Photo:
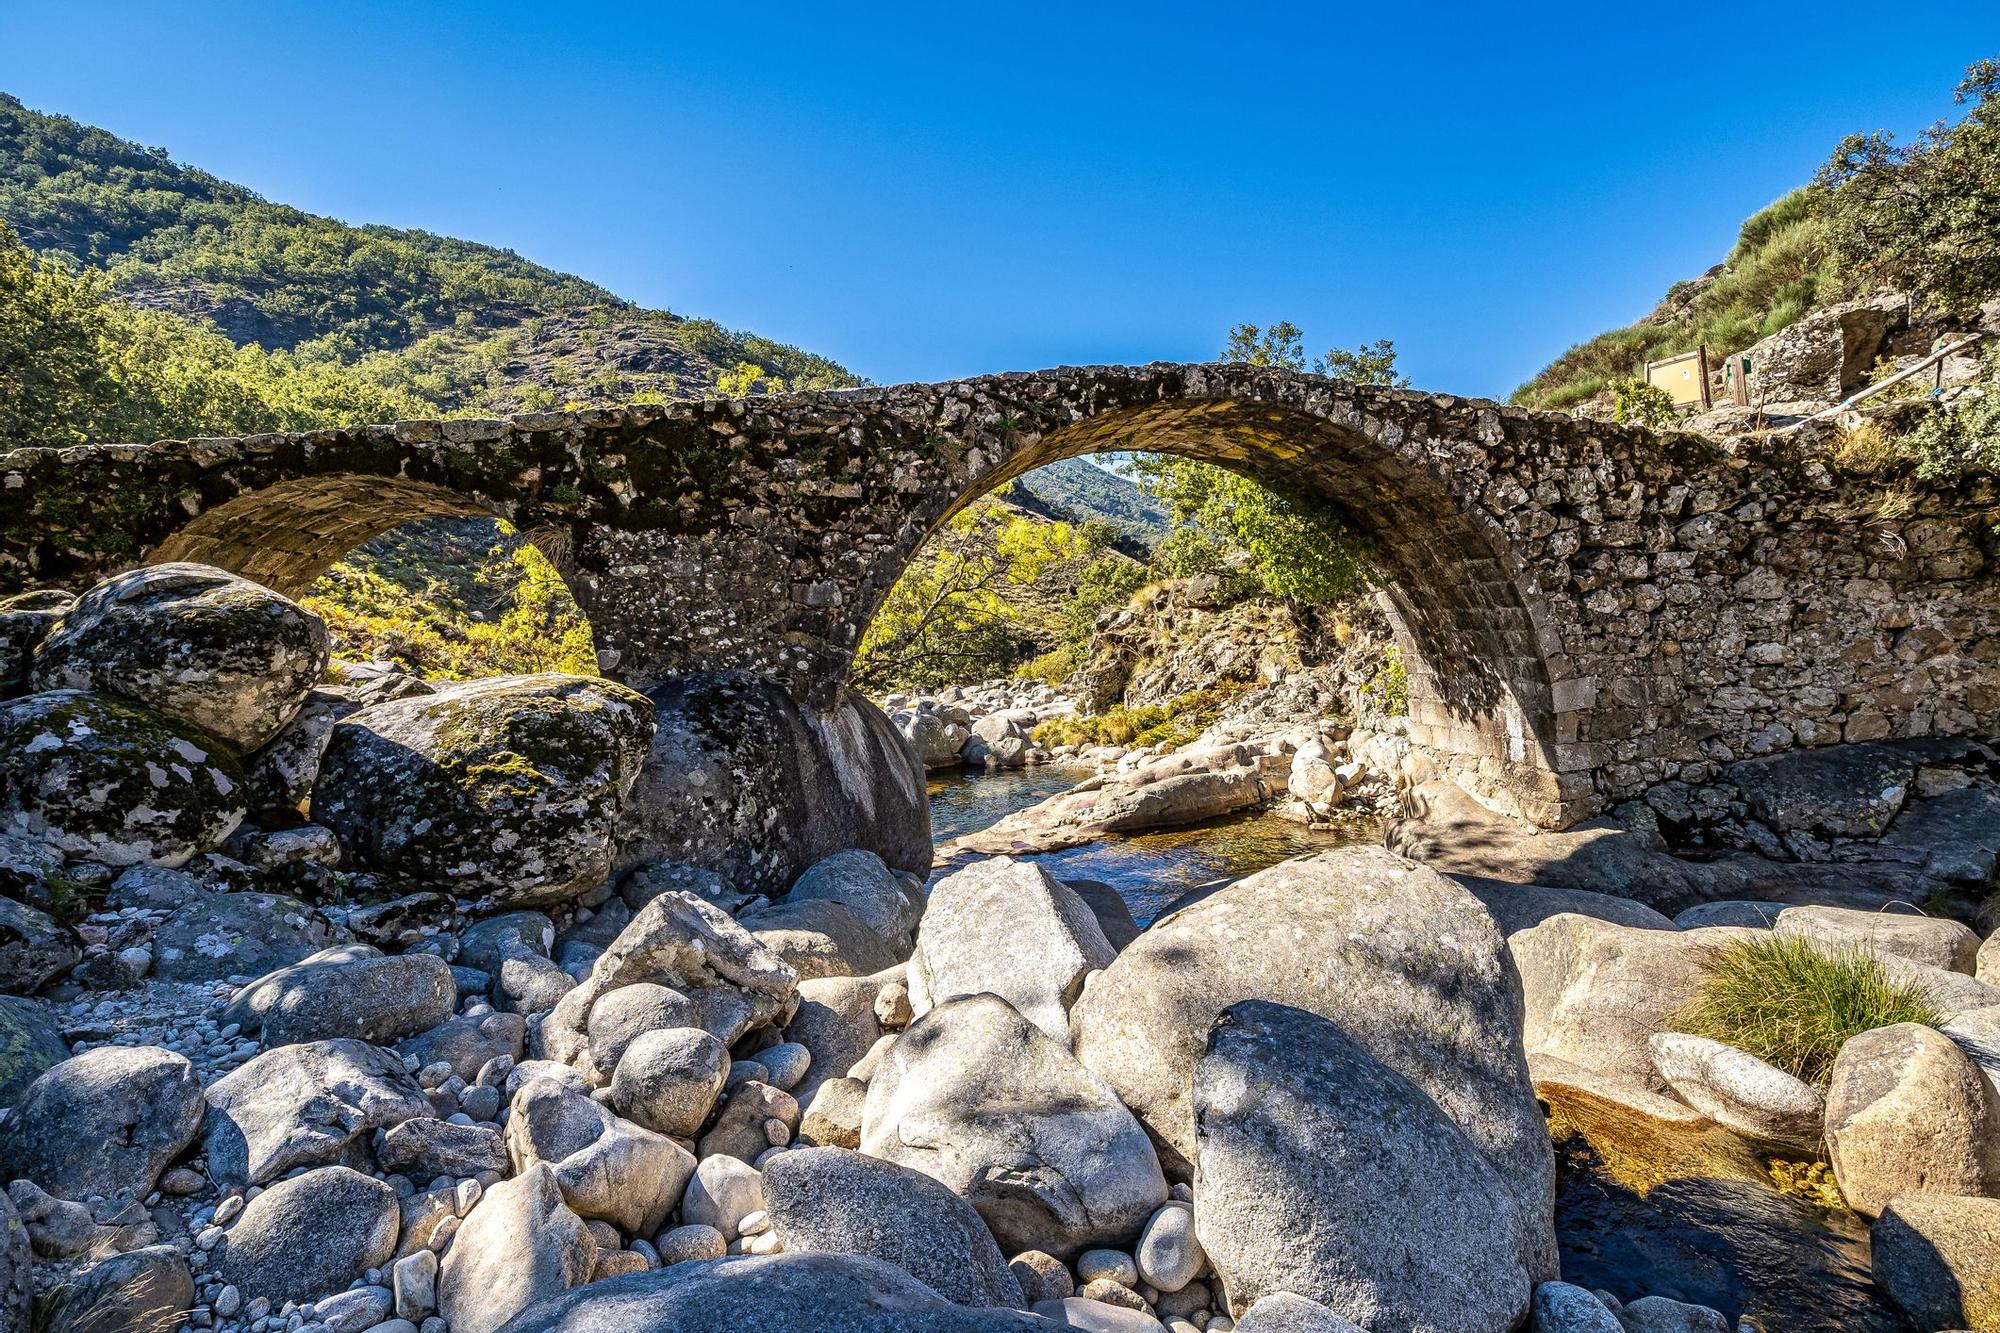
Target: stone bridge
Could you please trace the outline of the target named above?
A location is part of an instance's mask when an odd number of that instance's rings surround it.
[[[352,546],[413,517],[487,513],[510,519],[554,556],[592,622],[605,671],[642,686],[682,672],[745,668],[779,679],[807,705],[830,706],[869,618],[932,530],[959,507],[1037,465],[1094,452],[1143,450],[1188,455],[1326,495],[1376,544],[1410,676],[1410,734],[1420,752],[1498,808],[1559,827],[1671,777],[1702,779],[1723,762],[1795,746],[1923,734],[2000,734],[2000,487],[1990,475],[1925,486],[1906,476],[1848,472],[1796,442],[1666,435],[1461,399],[1239,365],[1151,365],[1009,374],[949,383],[266,435],[0,453],[0,590],[81,583],[131,563],[188,558],[234,569],[295,595]]]

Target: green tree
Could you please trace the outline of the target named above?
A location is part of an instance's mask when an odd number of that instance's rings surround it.
[[[1955,101],[1970,108],[1956,126],[1939,122],[1901,147],[1885,132],[1847,136],[1818,175],[1818,184],[1829,191],[1828,220],[1835,252],[1861,280],[1889,282],[1942,309],[1965,313],[2000,291],[2000,62],[1989,58],[1972,65],[1956,90]]]
[[[1231,328],[1221,357],[1222,361],[1303,370],[1306,364],[1301,330],[1290,322],[1282,321],[1265,329],[1253,324],[1241,323]]]
[[[1217,576],[1225,596],[1243,596],[1258,592],[1320,604],[1344,600],[1365,588],[1372,579],[1368,547],[1332,507],[1312,493],[1277,484],[1256,481],[1215,465],[1181,457],[1142,454],[1129,464],[1143,487],[1166,504],[1176,529],[1153,554],[1156,566],[1171,577]],[[1222,356],[1223,360],[1303,369],[1303,333],[1288,321],[1264,329],[1245,323],[1231,328]],[[1401,386],[1408,382],[1397,370],[1394,344],[1385,338],[1350,351],[1334,348],[1314,363],[1313,370],[1359,383]]]
[[[1097,610],[1144,582],[1137,564],[1109,550],[1114,534],[1107,524],[1052,522],[1012,507],[998,496],[968,506],[944,525],[896,583],[869,626],[855,659],[854,676],[871,687],[926,687],[1005,674],[1031,658],[1086,638]]]

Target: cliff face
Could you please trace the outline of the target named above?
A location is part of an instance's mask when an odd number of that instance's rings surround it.
[[[1336,607],[1314,607],[1263,596],[1225,602],[1217,598],[1215,579],[1205,577],[1157,584],[1098,624],[1087,660],[1065,687],[1085,713],[1100,713],[1121,704],[1130,707],[1169,703],[1199,691],[1235,695],[1222,709],[1217,725],[1254,720],[1280,726],[1311,716],[1381,716],[1398,711],[1400,669],[1386,620],[1370,596]]]

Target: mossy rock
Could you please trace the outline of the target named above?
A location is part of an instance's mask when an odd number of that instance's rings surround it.
[[[268,742],[293,716],[327,665],[330,643],[324,623],[306,609],[257,583],[206,565],[173,563],[137,569],[105,580],[83,594],[36,650],[33,674],[38,689],[82,688],[130,700],[204,729],[246,754]]]
[[[509,907],[559,903],[597,886],[611,869],[613,830],[654,735],[654,709],[641,694],[601,679],[551,674],[481,680],[365,708],[333,725],[311,801],[312,818],[340,836],[344,865],[379,873],[414,888],[439,889]]]
[[[224,743],[194,727],[172,721],[138,705],[77,690],[45,691],[0,704],[0,829],[47,843],[71,857],[120,866],[145,863],[173,867],[220,845],[243,819],[245,782],[240,762]]]
[[[52,1014],[35,1001],[15,996],[0,997],[0,1105],[13,1106],[20,1102],[21,1096],[40,1074],[69,1058],[70,1051]]]

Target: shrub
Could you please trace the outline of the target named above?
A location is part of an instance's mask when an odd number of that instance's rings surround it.
[[[1104,714],[1051,719],[1037,726],[1032,734],[1036,743],[1045,747],[1061,745],[1102,745],[1147,746],[1164,742],[1176,747],[1196,739],[1217,717],[1225,703],[1251,687],[1248,682],[1226,681],[1179,696],[1163,704],[1116,706]]]
[[[1815,1085],[1825,1087],[1839,1049],[1849,1038],[1868,1030],[1908,1021],[1935,1027],[1945,1020],[1917,982],[1894,979],[1876,956],[1864,949],[1830,949],[1806,937],[1776,934],[1717,947],[1705,959],[1689,1000],[1669,1021],[1679,1030],[1725,1042]]]
[[[1656,427],[1674,425],[1677,415],[1673,400],[1663,389],[1636,379],[1623,379],[1612,383],[1614,415],[1617,422]]]

